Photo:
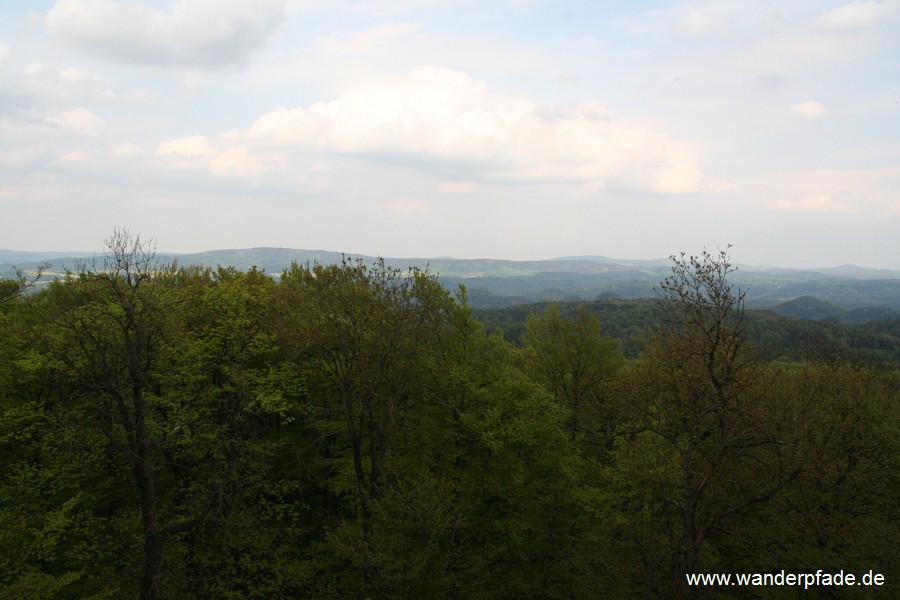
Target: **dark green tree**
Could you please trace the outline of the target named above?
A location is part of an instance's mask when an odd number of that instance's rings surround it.
[[[697,592],[685,585],[685,575],[709,565],[710,540],[721,533],[733,516],[771,499],[799,476],[804,467],[800,433],[805,426],[805,415],[784,398],[774,399],[766,386],[766,370],[749,347],[744,326],[744,293],[734,288],[728,277],[735,270],[725,250],[714,256],[705,251],[698,257],[673,257],[672,275],[661,284],[662,306],[667,321],[649,347],[630,387],[639,435],[634,446],[622,450],[625,463],[646,473],[637,478],[634,502],[654,518],[648,529],[644,520],[638,532],[647,565],[659,594],[682,598]]]
[[[272,315],[275,281],[255,268],[245,273],[231,268],[214,270],[182,269],[163,282],[177,293],[182,328],[168,339],[175,351],[155,403],[159,452],[165,469],[167,533],[173,559],[183,568],[168,568],[167,594],[182,597],[224,597],[269,598],[288,593],[294,583],[289,564],[301,542],[303,510],[297,474],[289,467],[293,451],[302,443],[293,432],[294,423],[307,415],[305,384],[292,363],[286,360],[277,345]],[[234,556],[254,557],[250,560],[234,561]]]
[[[323,418],[333,424],[338,418],[351,450],[353,494],[358,505],[362,534],[362,568],[366,590],[374,586],[379,573],[373,555],[377,500],[385,493],[385,475],[395,431],[400,426],[413,405],[421,401],[425,384],[422,365],[437,348],[451,303],[447,294],[433,275],[412,268],[407,274],[387,267],[382,260],[370,267],[361,262],[346,259],[339,265],[292,265],[282,276],[282,303],[288,316],[283,328],[288,336],[287,347],[293,347],[297,360],[307,366],[312,392],[318,395]],[[326,432],[335,428],[325,425]]]
[[[74,392],[92,405],[90,410],[114,449],[126,458],[139,501],[143,542],[143,571],[140,587],[141,598],[159,598],[165,538],[158,514],[159,494],[154,454],[157,444],[152,432],[153,408],[160,390],[162,371],[174,313],[169,289],[153,281],[173,272],[171,267],[157,264],[154,245],[124,230],[116,230],[106,242],[107,252],[102,265],[84,264],[61,286],[57,286],[57,309],[52,317],[53,357],[63,365],[74,386]]]
[[[548,307],[542,316],[528,315],[524,340],[529,367],[534,376],[569,413],[567,428],[572,438],[580,434],[586,434],[606,445],[612,444],[615,420],[610,404],[610,385],[623,361],[617,350],[617,341],[602,335],[600,321],[581,304],[571,319],[561,316],[558,307],[554,304]]]

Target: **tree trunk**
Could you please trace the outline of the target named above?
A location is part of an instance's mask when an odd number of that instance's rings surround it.
[[[140,595],[141,600],[154,600],[160,597],[160,578],[162,566],[164,541],[158,523],[155,483],[146,429],[143,391],[139,385],[135,385],[132,391],[132,397],[134,413],[133,432],[131,437],[132,449],[132,466],[135,483],[139,491],[144,542],[144,561]]]

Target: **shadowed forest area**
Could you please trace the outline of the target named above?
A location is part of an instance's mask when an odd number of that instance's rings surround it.
[[[854,598],[897,596],[900,468],[900,377],[888,331],[870,333],[888,347],[857,353],[814,347],[812,334],[765,326],[766,318],[744,310],[744,292],[731,285],[728,252],[675,256],[657,302],[602,301],[474,315],[464,288],[451,295],[430,272],[346,259],[338,265],[292,264],[277,281],[257,269],[181,267],[156,261],[152,244],[119,229],[107,242],[107,255],[32,294],[21,294],[29,279],[3,282],[0,298],[0,598]],[[881,587],[689,587],[684,576],[693,572],[767,573],[786,572],[882,573]],[[615,318],[615,309],[642,313],[631,322]]]

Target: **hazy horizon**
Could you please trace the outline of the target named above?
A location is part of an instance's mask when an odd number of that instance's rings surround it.
[[[375,0],[328,2],[313,0],[41,0],[4,2],[0,12],[0,246],[25,252],[67,247],[97,253],[116,225],[156,239],[161,252],[184,253],[259,247],[315,249],[373,256],[546,260],[562,256],[601,255],[623,260],[649,260],[732,245],[735,263],[804,269],[855,265],[875,269],[900,268],[900,0],[797,0],[769,5],[748,0],[598,3],[497,0],[486,2]]]
[[[547,256],[523,258],[508,258],[495,256],[403,255],[388,255],[375,252],[352,252],[338,249],[318,248],[297,248],[281,246],[251,246],[249,247],[233,247],[211,248],[194,252],[188,252],[157,248],[156,255],[176,257],[208,253],[265,249],[298,251],[299,252],[320,252],[396,260],[408,259],[415,260],[447,260],[476,261],[480,260],[522,262],[547,262],[559,260],[586,260],[596,258],[604,258],[619,262],[637,261],[641,262],[668,261],[671,256],[642,257],[603,255],[596,254]],[[900,273],[900,269],[895,269],[888,267],[873,267],[865,264],[847,263],[816,266],[785,264],[773,264],[751,263],[734,260],[733,247],[729,253],[732,258],[732,264],[740,268],[804,270],[821,270],[848,267],[855,267],[872,270],[893,271]],[[5,252],[16,252],[55,255],[59,258],[78,258],[86,255],[103,256],[104,249],[90,250],[23,250],[11,248],[0,248],[0,255]],[[712,252],[718,252],[718,248],[705,248]],[[697,254],[701,249],[693,252],[684,251],[688,254]]]

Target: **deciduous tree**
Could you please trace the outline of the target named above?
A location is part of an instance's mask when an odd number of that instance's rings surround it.
[[[527,359],[533,375],[569,413],[567,428],[572,438],[581,434],[588,434],[606,445],[612,443],[615,420],[609,405],[610,384],[622,362],[621,356],[617,351],[617,342],[603,335],[599,320],[582,305],[578,307],[573,318],[562,317],[556,304],[548,307],[542,316],[530,315],[526,322],[526,331],[523,340],[528,353]]]
[[[110,441],[111,447],[124,455],[130,467],[134,486],[138,494],[142,525],[143,549],[143,573],[140,587],[142,599],[159,598],[165,536],[160,525],[155,453],[157,445],[152,433],[153,406],[159,393],[164,355],[168,352],[167,337],[172,326],[173,309],[168,288],[153,281],[174,270],[157,262],[154,244],[118,228],[106,242],[107,252],[102,264],[82,264],[75,273],[70,273],[66,285],[56,286],[56,311],[52,318],[54,358],[64,365],[74,384],[73,392],[90,405],[90,414]]]
[[[797,478],[803,468],[803,453],[799,435],[804,426],[804,413],[784,398],[773,399],[766,383],[766,371],[748,346],[743,322],[745,293],[734,287],[728,276],[735,270],[726,251],[713,255],[705,251],[701,255],[673,257],[672,274],[661,285],[662,307],[667,320],[652,344],[647,348],[642,368],[632,388],[641,433],[658,439],[645,439],[638,463],[658,477],[641,478],[650,487],[644,501],[656,520],[655,531],[668,531],[670,558],[663,563],[648,561],[660,589],[679,597],[687,597],[696,591],[685,585],[684,574],[696,571],[702,564],[708,541],[736,514],[767,501]],[[664,524],[669,515],[676,517],[674,523]]]

